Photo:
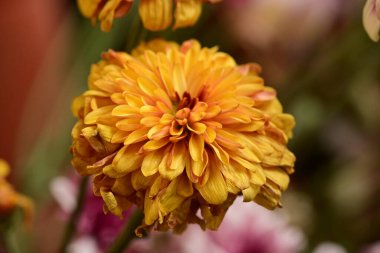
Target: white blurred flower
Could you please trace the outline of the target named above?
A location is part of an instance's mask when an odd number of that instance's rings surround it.
[[[71,180],[67,177],[61,176],[59,176],[55,178],[50,182],[50,191],[53,197],[58,203],[59,205],[65,213],[70,213],[74,210],[76,203],[77,188],[73,181]]]
[[[340,0],[248,0],[238,5],[233,5],[226,10],[227,24],[233,34],[240,40],[248,46],[252,45],[264,49],[276,47],[281,49],[300,49],[299,47],[305,47],[317,38],[323,35],[331,26],[336,17],[341,5]],[[237,0],[228,0],[232,3]]]
[[[340,245],[336,243],[332,242],[323,242],[317,246],[313,252],[314,253],[347,253],[347,251]]]
[[[69,253],[100,253],[99,248],[98,250],[98,245],[94,238],[89,236],[84,236],[75,240],[74,242],[70,243],[68,250]]]

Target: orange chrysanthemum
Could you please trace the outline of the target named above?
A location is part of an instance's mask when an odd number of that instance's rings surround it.
[[[9,215],[16,207],[20,207],[23,209],[26,222],[30,222],[32,218],[33,210],[33,205],[31,200],[23,195],[16,192],[10,183],[6,181],[6,177],[10,171],[9,165],[4,160],[0,159],[0,216]]]
[[[175,29],[194,25],[198,20],[202,10],[202,2],[217,2],[221,0],[176,0],[175,3],[171,0],[141,0],[139,7],[139,11],[144,27],[149,30],[156,31],[167,29],[172,24],[173,14],[173,3],[175,6],[174,14],[175,22],[173,28]],[[81,12],[86,18],[91,18],[93,23],[96,23],[97,18],[100,22],[101,30],[108,31],[111,29],[114,18],[118,18],[123,16],[128,12],[134,0],[78,0],[78,5]]]
[[[180,45],[159,40],[140,45],[131,55],[112,51],[103,54],[103,60],[93,66],[89,78],[89,89],[73,101],[73,111],[79,120],[72,132],[73,141],[72,150],[74,156],[72,162],[77,171],[83,175],[93,175],[94,192],[105,200],[105,210],[120,216],[131,204],[135,204],[144,210],[145,217],[143,227],[155,227],[159,230],[173,229],[178,232],[182,231],[188,223],[198,223],[204,228],[217,229],[225,213],[237,195],[243,194],[245,201],[254,201],[270,209],[280,205],[279,199],[289,182],[289,176],[293,171],[295,158],[286,146],[295,122],[291,115],[283,113],[274,89],[264,86],[263,79],[257,75],[261,68],[256,64],[239,65],[228,55],[213,48],[203,48],[193,39]]]

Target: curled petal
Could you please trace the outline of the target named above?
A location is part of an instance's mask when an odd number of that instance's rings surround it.
[[[195,134],[192,134],[190,139],[189,146],[190,155],[194,161],[201,161],[202,159],[203,152],[204,148],[204,142],[203,138],[199,135]]]

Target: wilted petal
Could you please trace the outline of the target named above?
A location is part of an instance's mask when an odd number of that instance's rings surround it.
[[[286,190],[286,189],[288,186],[290,179],[289,180],[289,175],[283,170],[279,168],[267,168],[264,170],[263,171],[266,177],[276,183],[281,189],[282,190]]]
[[[155,200],[150,199],[149,196],[148,192],[146,192],[144,202],[144,208],[145,212],[144,214],[145,216],[144,221],[146,225],[150,225],[154,223],[158,218],[159,212],[158,202]]]
[[[259,192],[260,190],[260,186],[255,185],[251,185],[250,187],[245,189],[242,191],[244,198],[244,202],[249,202],[254,201],[256,196]]]
[[[101,191],[100,192],[105,204],[106,204],[108,210],[114,214],[121,217],[122,215],[122,210],[120,206],[118,204],[114,194],[112,192],[101,189]]]

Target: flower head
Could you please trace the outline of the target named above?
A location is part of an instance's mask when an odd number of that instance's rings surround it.
[[[295,157],[286,147],[294,122],[293,116],[283,113],[274,89],[264,86],[263,79],[257,75],[261,68],[256,64],[239,65],[228,55],[213,48],[202,48],[197,41],[191,40],[179,45],[162,41],[152,41],[135,50],[132,55],[110,51],[103,55],[103,60],[92,66],[88,84],[89,89],[73,101],[73,111],[79,120],[72,130],[73,141],[72,150],[74,155],[72,163],[79,173],[86,175],[95,175],[93,182],[95,194],[103,197],[106,210],[119,216],[133,204],[143,209],[145,216],[142,226],[162,230],[173,229],[180,233],[188,223],[199,223],[202,228],[217,229],[225,213],[237,195],[243,194],[245,201],[254,201],[270,209],[281,205],[279,201],[281,194],[288,186],[289,174],[293,172]],[[152,45],[162,45],[149,50]],[[202,217],[197,216],[199,209]]]
[[[374,41],[379,41],[380,21],[380,0],[367,0],[363,10],[363,23],[364,27],[370,38]]]
[[[14,189],[12,185],[4,178],[10,173],[10,169],[8,163],[0,158],[0,216],[7,215],[11,213],[16,207],[20,207],[23,209],[26,222],[31,222],[33,211],[33,205],[30,199],[21,194],[17,193]]]
[[[172,23],[173,15],[175,19],[174,29],[194,25],[200,16],[202,9],[202,4],[204,1],[213,2],[217,2],[220,0],[177,0],[174,4],[172,0],[141,0],[139,7],[139,11],[144,27],[150,30],[155,31],[163,30],[169,27]],[[118,18],[124,16],[129,10],[133,2],[132,0],[78,0],[78,5],[81,12],[84,16],[91,19],[94,24],[98,18],[102,31],[108,31],[111,29],[114,18]],[[173,14],[173,6],[175,3],[175,9]]]

